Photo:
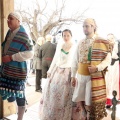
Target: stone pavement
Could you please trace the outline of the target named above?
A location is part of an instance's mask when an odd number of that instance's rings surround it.
[[[39,103],[41,95],[41,93],[35,92],[35,77],[34,75],[30,75],[28,81],[29,85],[26,86],[26,94],[28,102],[27,111],[24,116],[24,119],[22,120],[40,120],[39,117]],[[120,105],[117,105],[116,118],[116,120],[120,120]],[[111,111],[112,113],[111,109],[107,109],[108,115],[107,117],[102,120],[111,120]],[[8,117],[7,118],[7,119],[12,120],[17,120],[17,116],[18,115],[14,114]]]
[[[30,107],[28,109],[24,116],[24,119],[22,120],[40,120],[39,117],[39,102],[36,103]],[[120,120],[120,105],[118,105],[117,108],[116,116],[117,116],[116,120]],[[110,114],[111,116],[111,110],[107,110],[108,114],[108,116],[102,120],[111,120]],[[17,115],[15,114],[10,116],[7,118],[11,120],[16,120],[17,119]]]
[[[30,74],[28,78],[26,86],[26,91],[25,89],[26,93],[26,96],[28,104],[27,107],[27,111],[24,116],[24,119],[22,120],[39,120],[39,115],[38,117],[39,113],[38,115],[39,108],[39,104],[41,93],[40,92],[36,92],[35,89],[35,75],[34,74]],[[7,117],[5,117],[9,120],[17,120],[17,114],[12,114],[14,115],[11,115]]]
[[[118,106],[117,104],[116,111],[116,119],[114,120],[120,120],[120,103]],[[112,120],[111,117],[112,109],[110,108],[111,109],[107,109],[108,116],[102,120]]]
[[[40,120],[39,117],[39,112],[38,114],[39,108],[39,102],[36,103],[27,109],[27,111],[24,115],[24,116],[23,120]],[[17,114],[14,114],[8,117],[6,117],[10,120],[17,120]]]

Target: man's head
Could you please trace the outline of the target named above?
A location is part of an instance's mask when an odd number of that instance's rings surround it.
[[[53,39],[52,35],[48,34],[45,36],[46,42],[49,41],[51,42]]]
[[[109,42],[114,44],[115,40],[115,36],[111,33],[107,35],[107,38]]]
[[[95,20],[91,18],[87,18],[87,20],[86,18],[83,24],[83,30],[85,35],[88,36],[89,36],[96,33],[97,27]]]
[[[45,40],[44,37],[39,37],[37,40],[37,45],[38,43],[41,47],[42,43],[43,45]]]
[[[8,16],[8,21],[7,19],[8,27],[13,31],[19,27],[21,22],[22,22],[22,18],[20,14],[16,12],[11,12]]]

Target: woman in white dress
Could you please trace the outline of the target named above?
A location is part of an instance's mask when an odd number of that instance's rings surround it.
[[[74,50],[73,44],[72,41],[72,34],[70,30],[69,29],[65,29],[62,33],[63,41],[65,42],[57,44],[57,49],[53,60],[49,69],[47,73],[48,73],[48,80],[43,91],[43,94],[42,99],[40,102],[40,119],[43,120],[71,120],[72,112],[72,91],[70,79],[71,79],[71,64],[73,56]]]

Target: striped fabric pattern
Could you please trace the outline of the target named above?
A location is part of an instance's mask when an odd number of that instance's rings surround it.
[[[106,100],[106,87],[104,78],[102,72],[97,72],[96,74],[92,74],[92,101],[95,102],[93,101],[98,102],[102,100]]]
[[[15,63],[13,67],[13,65],[4,65],[4,69],[5,68],[3,72],[4,72],[3,76],[8,76],[8,74],[10,78],[14,78],[13,77],[17,79],[25,80],[27,75],[27,71],[26,67],[27,67],[25,63],[24,68],[23,66],[21,71],[21,67],[17,67],[19,66],[19,63],[18,65],[16,61],[16,65],[15,67]]]
[[[10,97],[15,97],[13,96],[21,98],[24,96],[24,92],[25,84],[24,84],[27,77],[27,68],[26,61],[20,62],[14,61],[13,61],[6,63],[2,63],[1,68],[0,86],[0,95],[1,95],[3,100],[4,100]],[[25,30],[21,25],[19,30],[14,37],[11,43],[6,55],[12,55],[17,53],[20,52],[32,50],[32,45],[30,40]],[[10,32],[9,30],[6,36],[5,40],[2,44],[2,48],[4,52],[4,50],[5,44],[7,40],[8,36]],[[3,54],[4,56],[4,53]]]
[[[8,50],[7,55],[12,55],[19,52],[32,50],[32,44],[31,46],[30,41],[27,34],[26,35],[25,29],[21,26],[20,25],[20,29],[15,36],[12,41]],[[27,75],[27,68],[26,61],[20,62],[15,61],[11,61],[11,62],[3,64],[2,65],[2,75],[5,76],[12,78],[18,79],[25,80]],[[6,36],[5,42],[4,42],[2,46],[3,46],[3,50],[4,48],[4,46],[7,40],[7,37],[9,36]],[[8,34],[6,35],[8,35],[10,31],[8,31]]]
[[[107,114],[105,109],[106,93],[106,86],[104,76],[104,72],[102,71],[93,73],[91,75],[92,80],[91,78],[92,86],[92,100],[91,115],[91,119],[94,120],[100,120],[106,116]],[[101,63],[105,58],[106,57],[108,52],[110,51],[109,48],[109,43],[105,40],[95,40],[94,45],[93,43],[91,54],[92,52],[91,57],[91,65],[97,65]]]

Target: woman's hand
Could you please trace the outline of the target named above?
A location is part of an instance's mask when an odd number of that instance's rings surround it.
[[[76,84],[76,79],[77,78],[73,77],[71,79],[71,84],[74,88]]]

